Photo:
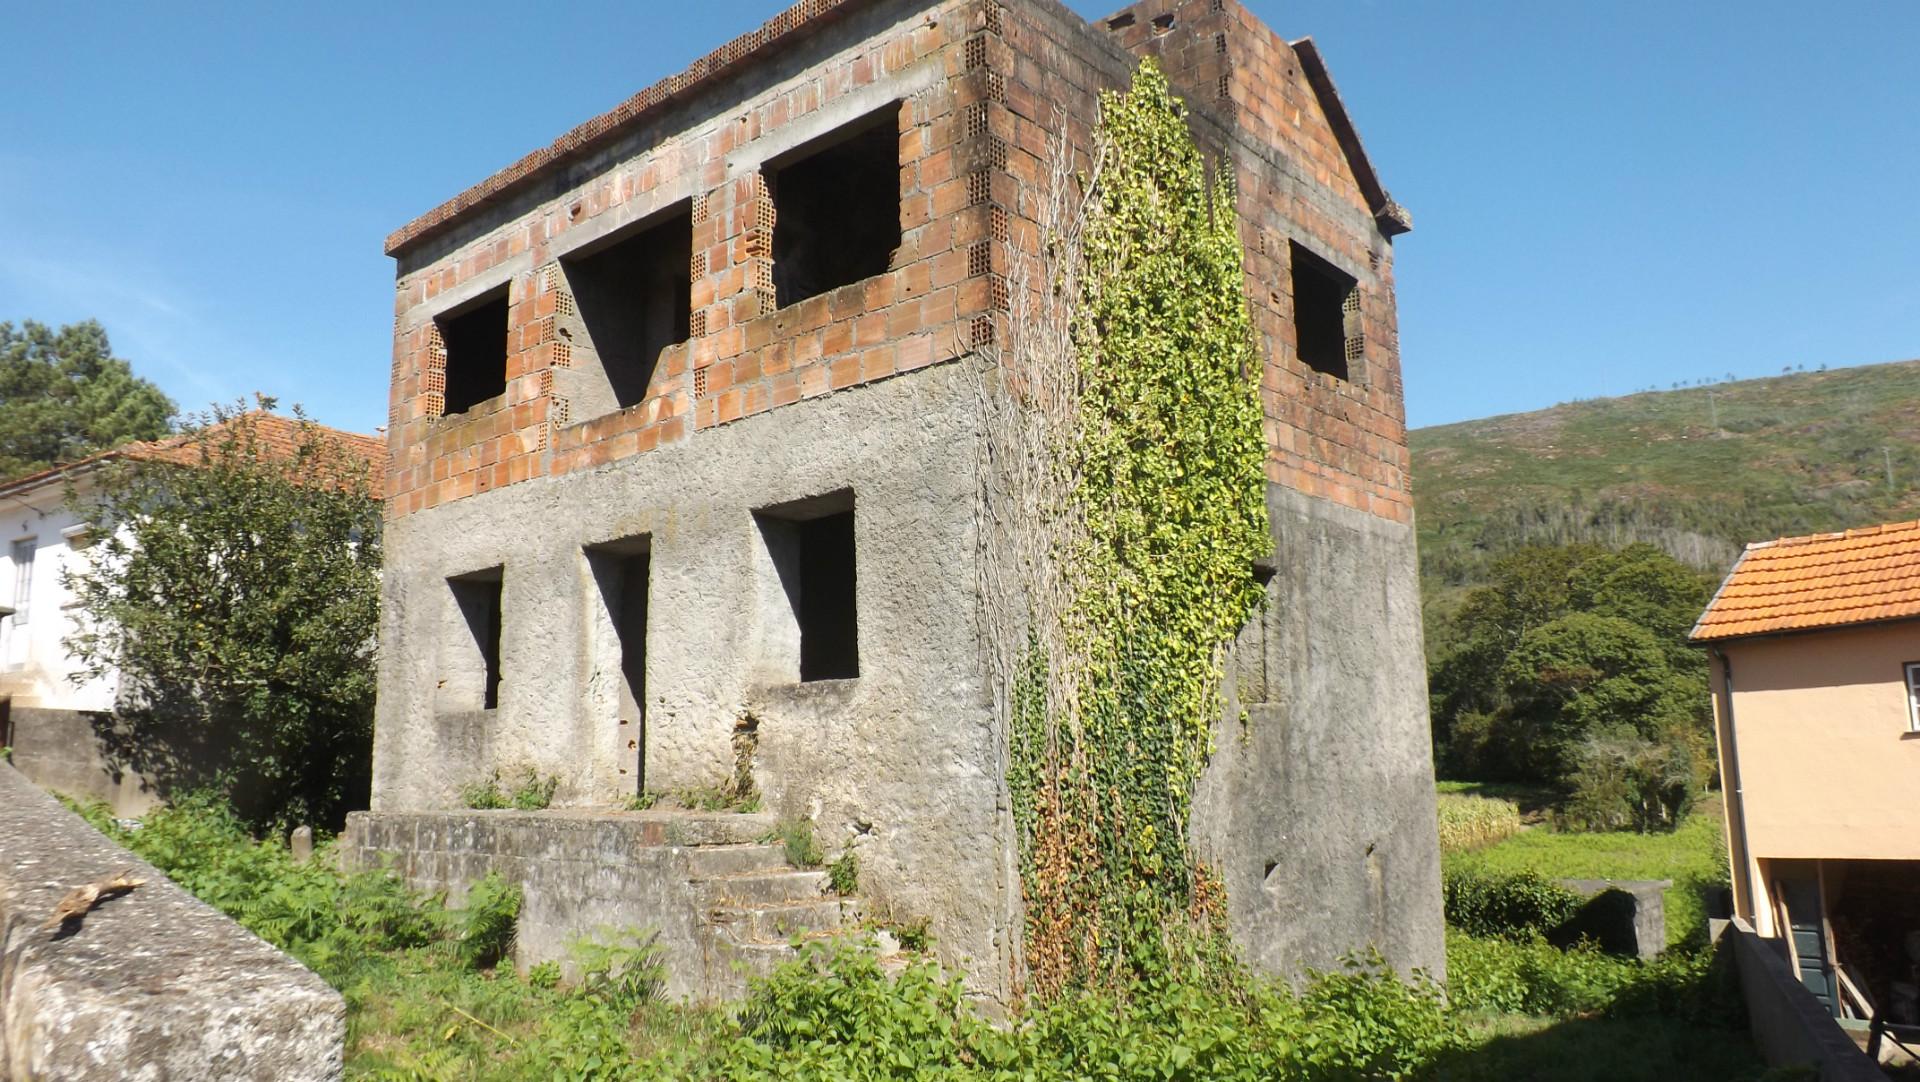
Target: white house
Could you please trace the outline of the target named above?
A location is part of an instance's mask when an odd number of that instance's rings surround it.
[[[0,618],[0,746],[9,748],[13,764],[40,786],[79,798],[105,800],[118,814],[135,815],[158,800],[143,778],[114,765],[118,757],[110,753],[113,710],[121,688],[117,673],[81,678],[81,667],[68,653],[65,640],[77,630],[79,615],[62,573],[83,567],[91,527],[71,506],[88,498],[101,467],[113,461],[142,460],[191,464],[197,457],[184,436],[165,440],[130,444],[77,462],[0,482],[0,608],[13,610]],[[295,446],[297,421],[268,414],[254,415],[255,436],[271,448]],[[385,444],[377,438],[325,428],[325,432],[367,459],[379,477],[384,467]]]

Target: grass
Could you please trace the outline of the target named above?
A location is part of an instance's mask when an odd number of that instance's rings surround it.
[[[1733,1082],[1759,1078],[1767,1071],[1751,1041],[1738,1031],[1701,1027],[1684,1020],[1658,1017],[1557,1019],[1520,1015],[1483,1013],[1465,1018],[1470,1047],[1442,1058],[1432,1074],[1433,1082],[1499,1082],[1552,1079],[1556,1082]]]
[[[1668,943],[1705,936],[1706,895],[1727,883],[1719,798],[1704,801],[1674,832],[1665,834],[1615,833],[1558,833],[1539,826],[1482,849],[1445,853],[1442,860],[1449,870],[1509,873],[1531,870],[1551,878],[1672,879],[1674,884],[1665,894]]]
[[[1010,1029],[974,1010],[957,975],[921,959],[890,975],[869,951],[841,946],[818,948],[756,983],[747,1001],[727,1008],[688,1007],[662,999],[658,958],[643,932],[576,946],[573,982],[548,963],[521,975],[502,963],[519,894],[503,883],[473,889],[463,910],[406,890],[384,872],[341,874],[328,859],[295,862],[280,841],[254,842],[228,811],[200,802],[152,813],[137,831],[116,824],[102,805],[84,809],[91,822],[310,967],[342,992],[348,1008],[348,1079],[730,1079],[952,1078],[958,1082],[1049,1082],[1092,1077],[1124,1082],[1153,1080],[1606,1078],[1746,1079],[1753,1076],[1737,1032],[1695,1033],[1685,1045],[1672,1018],[1676,1004],[1712,998],[1689,957],[1649,965],[1531,945],[1448,939],[1462,971],[1477,971],[1480,1000],[1555,1012],[1559,1020],[1447,1008],[1432,986],[1408,986],[1378,973],[1378,958],[1310,979],[1301,990],[1238,971],[1169,966],[1121,995],[1079,991],[1051,1005],[1027,1005]]]

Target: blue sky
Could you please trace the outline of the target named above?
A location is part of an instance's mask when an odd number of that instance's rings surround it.
[[[1920,8],[1907,0],[1838,4],[1402,0],[1253,0],[1252,8],[1287,37],[1316,36],[1387,187],[1415,213],[1416,230],[1396,243],[1402,346],[1410,423],[1427,425],[1730,373],[1747,376],[1920,356],[1920,223],[1911,189],[1920,171],[1920,82],[1912,68]],[[322,421],[368,431],[385,421],[393,264],[380,251],[386,232],[785,6],[773,0],[721,0],[693,6],[629,3],[339,3],[309,17],[295,4],[15,4],[6,16],[11,55],[0,69],[0,319],[103,320],[121,354],[189,409],[259,390],[304,403]],[[1090,16],[1117,5],[1077,3]]]

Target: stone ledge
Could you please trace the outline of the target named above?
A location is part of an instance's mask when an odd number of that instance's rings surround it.
[[[321,1080],[342,1076],[346,1010],[340,995],[295,961],[183,890],[145,862],[110,841],[9,767],[0,763],[0,1009],[0,1081],[121,1078],[164,1080],[198,1079]],[[73,888],[127,870],[147,882],[129,894],[104,901],[81,921],[55,932],[39,928],[57,904]]]

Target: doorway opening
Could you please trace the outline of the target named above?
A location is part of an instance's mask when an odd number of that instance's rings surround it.
[[[610,709],[616,719],[622,774],[630,774],[635,795],[646,791],[646,659],[651,551],[649,538],[644,535],[587,547],[586,556],[600,601],[593,655],[595,666],[593,697],[603,710]]]

